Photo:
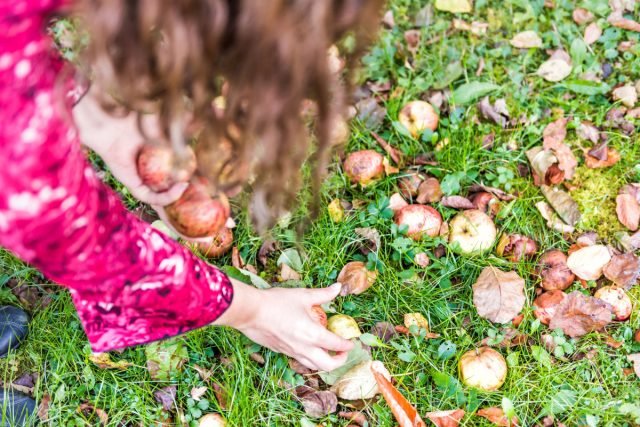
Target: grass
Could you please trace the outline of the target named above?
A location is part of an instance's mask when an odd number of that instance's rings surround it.
[[[332,283],[343,264],[359,257],[357,227],[372,226],[380,231],[383,242],[376,255],[384,268],[375,286],[362,295],[339,298],[332,308],[356,318],[364,331],[380,320],[400,324],[406,312],[422,312],[440,338],[431,341],[416,337],[395,339],[391,348],[373,348],[373,357],[384,362],[397,379],[399,389],[424,412],[460,408],[467,410],[462,426],[489,426],[488,422],[472,414],[477,408],[512,404],[523,426],[533,426],[551,412],[567,426],[634,426],[634,417],[621,409],[632,404],[640,413],[640,381],[633,375],[625,375],[626,355],[640,350],[630,337],[640,326],[640,286],[630,292],[636,308],[629,322],[611,325],[606,332],[624,343],[618,350],[607,346],[601,333],[571,341],[566,357],[551,357],[541,349],[541,334],[549,332],[535,321],[531,307],[536,282],[531,275],[536,260],[513,264],[492,254],[468,259],[448,253],[422,271],[396,257],[397,241],[389,219],[363,214],[349,215],[343,223],[333,223],[325,210],[297,243],[294,228],[308,213],[303,202],[288,222],[271,231],[283,249],[298,245],[304,255],[303,282],[316,288]],[[541,248],[567,249],[571,242],[547,228],[533,204],[543,198],[529,177],[519,177],[517,165],[526,163],[525,150],[540,144],[543,127],[560,111],[572,118],[568,140],[578,157],[582,156],[572,128],[582,119],[602,126],[612,102],[605,96],[573,94],[561,85],[548,84],[534,74],[546,56],[543,50],[516,51],[507,42],[518,30],[536,29],[548,49],[563,47],[573,54],[576,79],[581,72],[596,72],[605,61],[617,64],[607,83],[611,86],[638,78],[640,72],[639,49],[620,55],[614,48],[620,40],[638,40],[638,35],[611,28],[604,22],[608,11],[593,0],[581,3],[594,10],[605,31],[603,37],[583,54],[573,45],[583,30],[570,19],[575,2],[557,0],[555,9],[544,8],[541,0],[500,2],[476,0],[474,15],[460,18],[490,23],[489,35],[478,37],[462,31],[447,32],[453,16],[435,11],[430,26],[420,28],[423,42],[412,59],[402,47],[404,30],[410,29],[424,1],[395,0],[390,3],[397,27],[382,32],[380,40],[367,58],[363,78],[392,82],[394,95],[384,102],[388,114],[378,133],[408,154],[432,152],[435,144],[406,137],[393,124],[402,105],[435,86],[454,88],[467,81],[479,80],[496,83],[501,88],[491,98],[504,97],[513,117],[527,116],[528,122],[506,129],[473,119],[479,115],[474,104],[453,109],[443,120],[434,141],[450,141],[434,154],[438,165],[425,168],[430,174],[460,186],[460,192],[474,182],[490,184],[487,177],[508,173],[508,184],[520,197],[506,206],[496,223],[500,230],[534,236]],[[169,383],[150,380],[143,348],[132,348],[111,357],[130,361],[134,365],[123,371],[99,369],[89,361],[89,347],[67,292],[59,289],[48,308],[32,312],[31,333],[25,344],[0,362],[3,381],[10,382],[27,371],[41,374],[34,391],[37,400],[50,395],[50,425],[80,426],[95,425],[98,417],[78,413],[78,405],[88,402],[107,411],[110,425],[160,425],[167,416],[152,394]],[[304,411],[281,383],[302,381],[288,368],[286,358],[263,350],[264,367],[250,359],[251,343],[234,331],[207,327],[179,338],[188,347],[189,359],[176,379],[178,406],[184,415],[220,411],[232,426],[304,426]],[[499,392],[483,393],[466,388],[457,381],[457,358],[490,334],[500,333],[498,326],[479,318],[472,303],[471,288],[482,268],[489,265],[516,270],[526,281],[527,304],[520,330],[530,335],[529,345],[500,350],[510,363],[508,379]],[[622,184],[639,180],[640,145],[613,129],[608,131],[612,146],[620,151],[623,159],[611,169],[579,170],[580,189],[574,191],[584,215],[579,230],[597,230],[602,238],[611,239],[620,228],[611,209],[611,201]],[[396,189],[398,176],[390,176],[363,190],[349,185],[336,160],[323,190],[323,207],[336,197],[379,204]],[[261,239],[251,232],[242,200],[234,202],[237,244],[246,261],[255,265]],[[229,395],[225,409],[218,404],[211,385],[204,397],[210,407],[201,410],[188,401],[191,388],[206,385],[196,373],[195,365],[212,370],[212,379]],[[39,274],[5,252],[0,253],[0,267],[6,280],[10,275],[27,287],[46,282]],[[372,426],[396,425],[382,399],[366,403],[365,409]],[[378,148],[367,130],[355,122],[347,149]],[[0,287],[0,303],[21,304],[6,287]],[[107,173],[106,180],[121,192],[129,208],[138,205]],[[411,250],[432,252],[437,242],[412,243]],[[326,426],[342,426],[348,423],[332,414],[321,421]],[[482,149],[482,137],[494,132],[494,148]],[[452,77],[446,66],[458,62],[462,72]],[[446,220],[454,216],[455,210],[438,207]],[[272,263],[262,275],[271,279],[276,268]],[[485,66],[480,78],[474,75],[483,60]]]

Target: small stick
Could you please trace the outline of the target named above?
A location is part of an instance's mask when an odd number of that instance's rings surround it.
[[[397,149],[394,148],[375,132],[371,131],[372,135],[376,141],[385,151],[397,165],[401,165],[401,156]]]

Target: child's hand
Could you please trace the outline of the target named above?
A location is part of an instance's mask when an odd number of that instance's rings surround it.
[[[267,290],[259,290],[234,280],[234,298],[230,307],[214,324],[234,327],[255,342],[277,352],[283,353],[296,359],[308,368],[329,371],[346,363],[347,353],[353,346],[351,342],[330,332],[315,320],[310,307],[331,301],[339,294],[341,286],[337,284],[323,289],[295,289],[275,288]],[[329,351],[337,353],[330,355]]]
[[[104,161],[115,178],[123,184],[136,199],[152,205],[166,206],[179,198],[189,184],[185,183],[177,184],[166,192],[156,193],[144,184],[138,174],[136,162],[137,155],[145,140],[138,128],[136,116],[132,114],[122,117],[116,117],[104,112],[97,100],[94,91],[94,87],[73,109],[73,115],[82,143],[96,152]],[[159,135],[157,121],[153,115],[143,117],[143,126],[148,137],[152,138]]]

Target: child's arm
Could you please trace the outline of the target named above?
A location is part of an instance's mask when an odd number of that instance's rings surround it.
[[[39,269],[51,279],[69,288],[94,351],[104,351],[164,338],[212,323],[230,306],[234,291],[229,280],[222,272],[198,259],[187,250],[128,213],[115,193],[102,183],[84,157],[75,129],[71,124],[70,105],[65,105],[59,80],[60,62],[51,53],[51,41],[44,35],[45,19],[41,14],[43,2],[0,1],[0,30],[3,36],[0,48],[0,184],[0,243]]]

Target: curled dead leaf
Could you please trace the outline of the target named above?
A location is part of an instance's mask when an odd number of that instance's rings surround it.
[[[549,325],[550,330],[562,329],[565,334],[571,337],[579,337],[591,332],[596,331],[601,329],[611,322],[613,315],[611,305],[600,299],[585,295],[575,290],[567,296],[557,307]]]
[[[542,40],[538,34],[535,31],[530,30],[524,31],[517,34],[510,40],[510,44],[515,47],[521,49],[538,48],[542,47]]]
[[[504,413],[503,408],[493,407],[478,409],[477,415],[486,419],[490,422],[497,426],[504,427],[513,427],[517,426],[517,419],[514,418],[510,420],[508,418]]]
[[[436,178],[430,177],[423,181],[420,185],[418,189],[418,195],[416,199],[417,203],[423,204],[430,203],[434,203],[439,201],[443,198],[443,193],[441,189],[439,181]]]
[[[320,418],[332,413],[336,412],[338,401],[335,393],[331,391],[322,391],[316,390],[308,386],[299,386],[295,388],[295,394],[300,401],[304,409],[306,414],[313,418]]]
[[[441,199],[441,205],[447,207],[455,209],[475,209],[475,205],[468,199],[464,197],[456,195],[451,196],[446,196]]]
[[[424,415],[437,427],[458,427],[462,418],[464,417],[465,411],[461,409],[454,410],[442,411],[429,412]]]
[[[205,395],[208,389],[206,386],[201,386],[199,387],[193,387],[190,392],[191,397],[195,400],[198,401]]]
[[[637,284],[640,277],[640,258],[632,253],[627,253],[623,254],[618,254],[614,255],[609,263],[603,268],[603,273],[607,279],[620,286],[628,290],[636,284]]]
[[[346,264],[342,269],[338,276],[337,281],[342,284],[342,288],[340,294],[344,296],[350,294],[357,295],[362,293],[374,284],[377,277],[377,271],[372,271],[368,270],[364,262],[358,261],[354,261]]]
[[[628,229],[632,231],[637,231],[640,224],[640,204],[634,196],[630,194],[619,194],[616,198],[616,211],[619,221]]]
[[[100,424],[105,426],[108,425],[109,419],[108,414],[104,410],[100,409],[89,403],[83,403],[77,408],[77,412],[82,414],[86,417],[90,417],[94,415],[98,417]]]
[[[566,128],[568,120],[567,118],[560,118],[546,126],[543,132],[543,148],[546,150],[552,150],[558,161],[559,168],[564,172],[566,179],[571,180],[573,177],[577,164],[577,160],[569,147],[564,142],[567,133]]]
[[[161,403],[164,410],[167,411],[171,411],[175,409],[177,389],[177,386],[173,385],[174,386],[168,386],[154,392],[154,396],[157,402]]]
[[[544,185],[540,187],[543,194],[551,206],[562,220],[572,227],[576,225],[580,219],[581,215],[577,204],[568,193],[557,188],[552,188]]]
[[[544,219],[547,220],[547,226],[550,228],[562,233],[573,233],[575,230],[575,228],[563,222],[557,215],[550,205],[545,202],[541,201],[534,204],[539,211]]]
[[[606,156],[605,160],[600,160],[593,156],[589,155],[589,151],[585,150],[585,165],[589,168],[593,169],[604,168],[612,166],[618,162],[621,157],[618,151],[612,148],[607,147],[606,152]]]
[[[541,64],[541,65],[538,69],[537,74],[544,79],[550,82],[558,82],[563,80],[571,74],[572,67],[569,63],[564,60],[560,59],[549,59]]]
[[[620,28],[631,31],[640,32],[640,23],[630,19],[624,18],[622,11],[615,11],[608,17],[607,21],[614,27]]]
[[[599,142],[600,138],[600,133],[597,127],[596,127],[591,123],[586,121],[582,121],[578,127],[576,131],[577,134],[580,138],[591,141],[595,144]]]
[[[361,412],[342,411],[338,412],[338,416],[354,423],[362,427],[367,426],[367,420],[366,415]]]
[[[492,267],[486,267],[481,273],[473,287],[473,302],[478,312],[479,316],[487,319],[495,323],[507,323],[517,316],[523,308],[525,301],[524,287],[525,281],[515,271],[505,272]]]

